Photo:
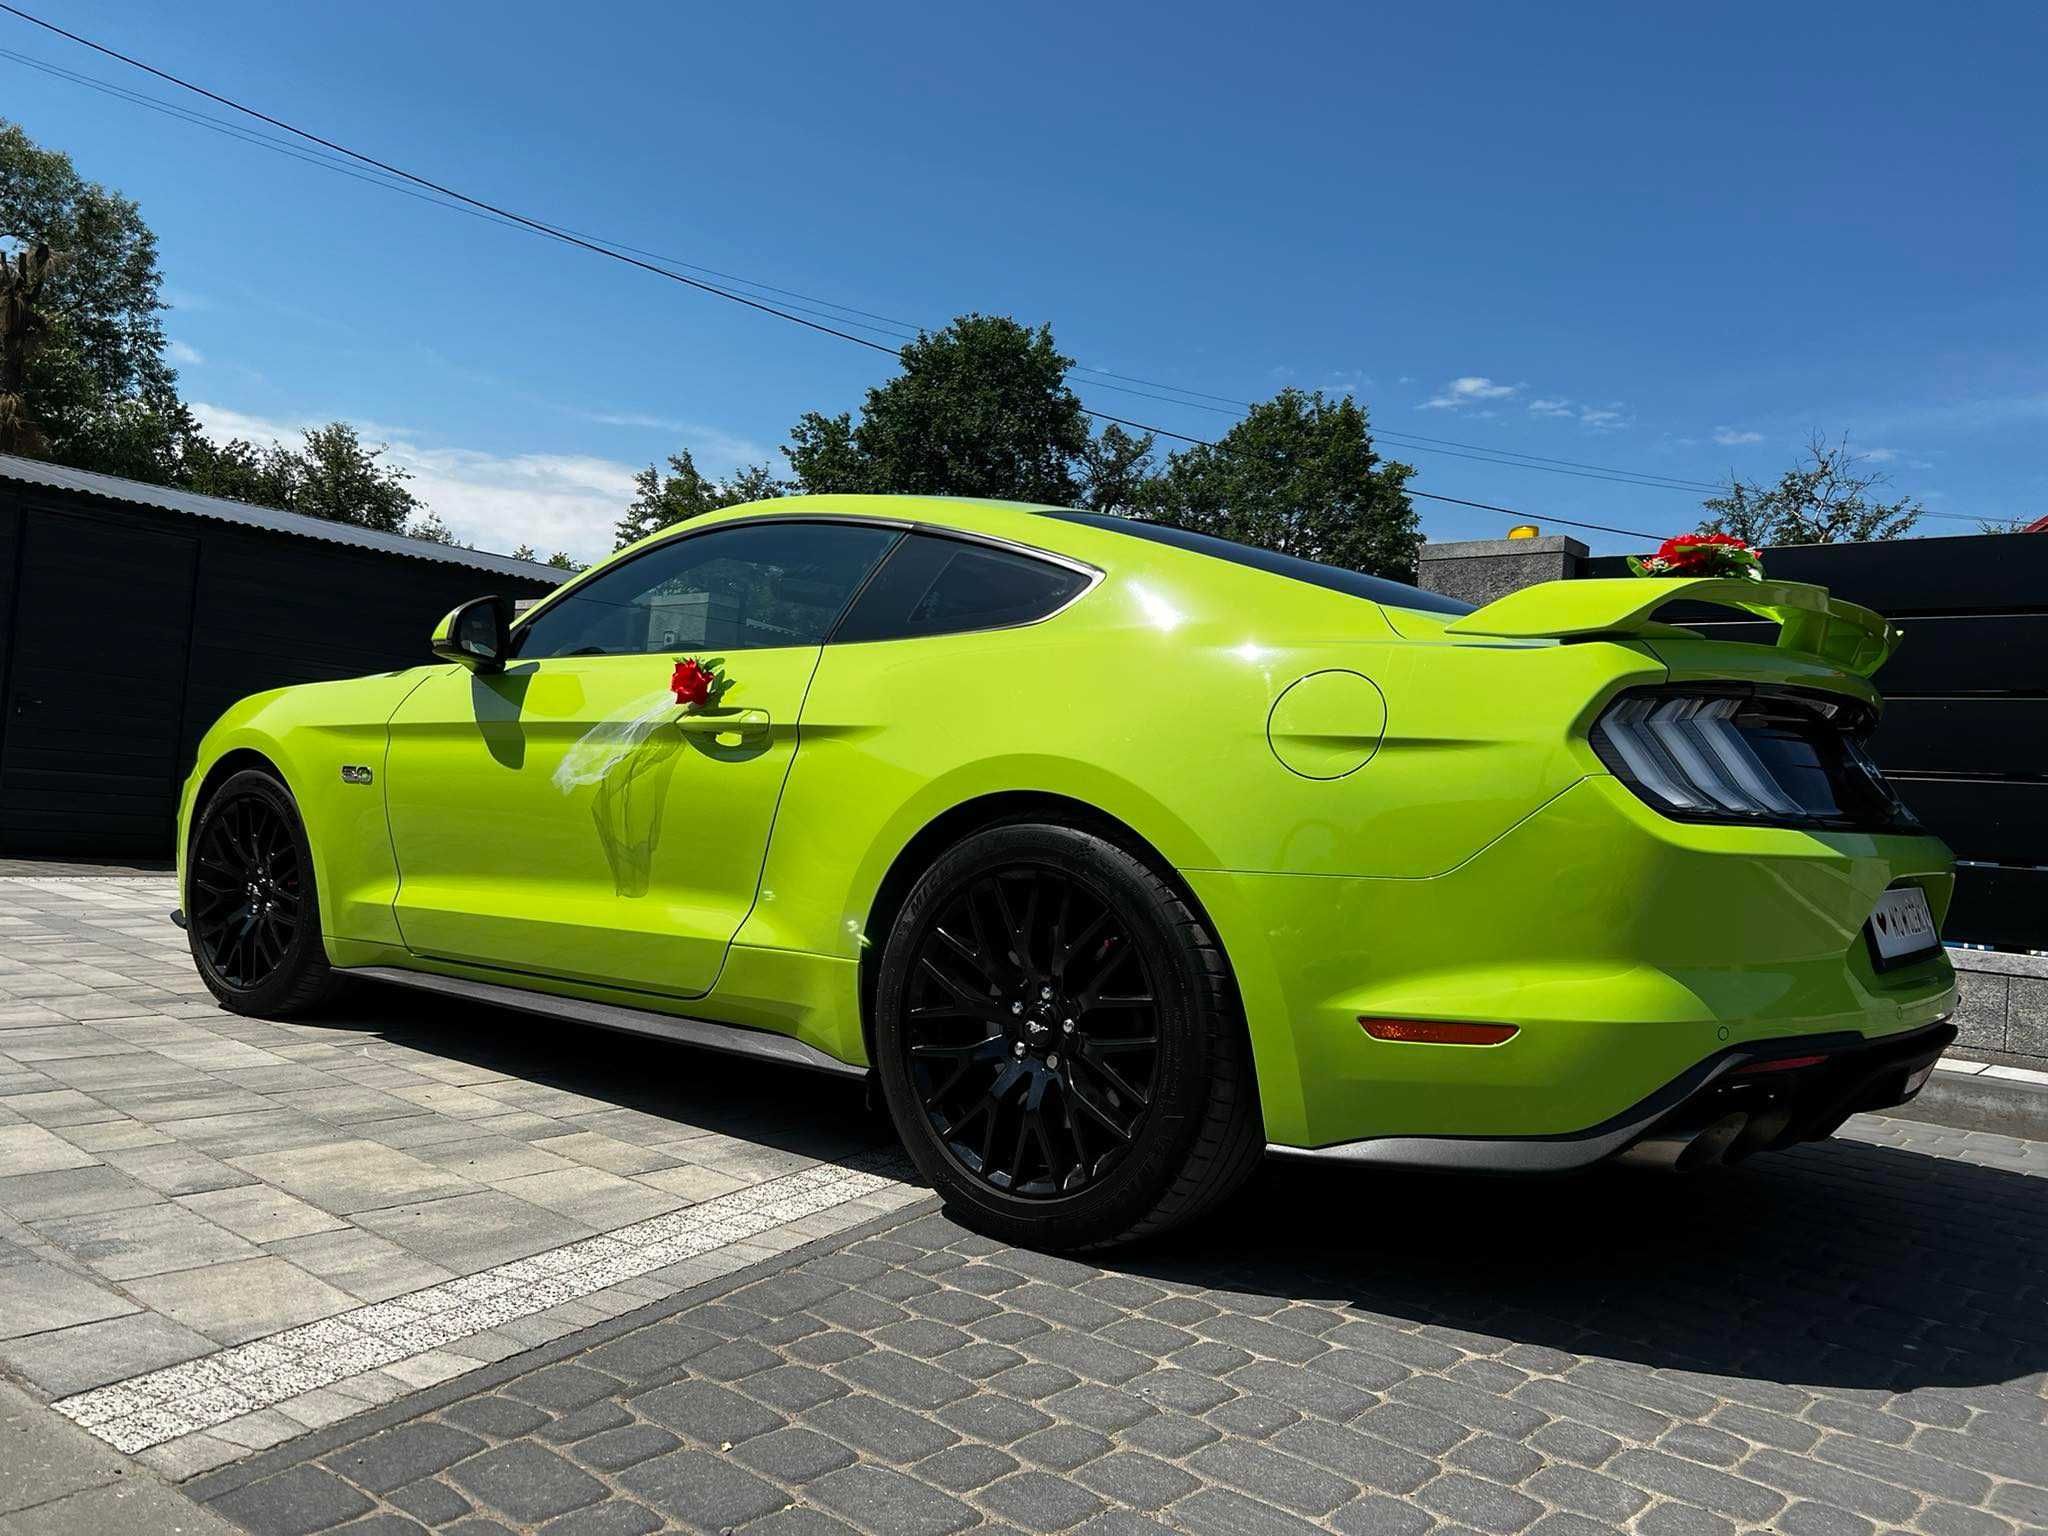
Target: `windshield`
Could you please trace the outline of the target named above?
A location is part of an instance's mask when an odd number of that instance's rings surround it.
[[[1163,524],[1093,512],[1057,510],[1043,514],[1152,541],[1389,606],[1450,615],[1463,615],[1475,611],[1473,604],[1396,581]]]

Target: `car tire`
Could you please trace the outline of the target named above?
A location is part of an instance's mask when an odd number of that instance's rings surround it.
[[[1093,830],[1039,822],[1008,822],[976,831],[938,857],[916,881],[890,929],[878,972],[874,1014],[875,1063],[890,1116],[914,1162],[959,1221],[1004,1241],[1054,1250],[1103,1246],[1155,1236],[1201,1213],[1235,1189],[1256,1165],[1263,1143],[1245,1031],[1231,974],[1216,939],[1169,872]]]
[[[266,1018],[287,1018],[313,1009],[333,998],[341,984],[324,951],[314,866],[303,821],[288,790],[274,775],[258,768],[236,771],[211,790],[195,816],[185,864],[186,928],[193,959],[209,991],[231,1012]]]

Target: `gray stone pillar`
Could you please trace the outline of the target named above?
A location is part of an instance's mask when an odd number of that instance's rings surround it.
[[[1481,606],[1508,593],[1539,582],[1578,577],[1589,552],[1585,544],[1569,536],[1551,535],[1528,538],[1424,543],[1419,554],[1419,586]]]
[[[698,646],[719,646],[739,643],[740,603],[731,595],[695,592],[654,598],[647,604],[648,644],[652,650],[675,650]]]

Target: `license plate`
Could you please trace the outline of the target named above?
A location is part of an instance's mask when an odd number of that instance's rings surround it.
[[[1865,927],[1875,966],[1881,970],[1923,958],[1939,948],[1939,940],[1924,891],[1916,886],[1899,886],[1883,892]]]

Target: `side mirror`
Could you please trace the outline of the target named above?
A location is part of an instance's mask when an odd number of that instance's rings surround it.
[[[510,649],[508,604],[494,595],[464,603],[443,618],[434,631],[431,644],[434,655],[444,660],[454,662],[476,672],[494,672],[503,669]]]

